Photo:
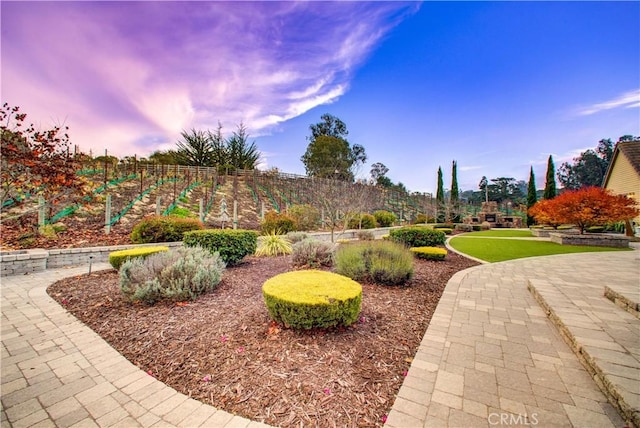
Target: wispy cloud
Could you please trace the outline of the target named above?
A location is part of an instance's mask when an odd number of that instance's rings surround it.
[[[582,116],[591,115],[606,110],[618,108],[636,108],[640,107],[640,89],[636,89],[625,93],[613,99],[587,106],[580,107],[576,111],[576,115]]]
[[[389,31],[417,7],[415,3],[377,2],[81,2],[47,2],[35,3],[3,2],[2,7],[2,100],[22,107],[31,119],[68,118],[73,140],[85,148],[101,149],[107,147],[116,155],[149,149],[149,142],[164,142],[158,148],[171,147],[182,128],[215,128],[220,121],[229,133],[242,120],[254,136],[269,133],[277,124],[302,114],[316,106],[333,102],[346,93],[355,69],[362,64]],[[64,31],[39,31],[53,23]]]

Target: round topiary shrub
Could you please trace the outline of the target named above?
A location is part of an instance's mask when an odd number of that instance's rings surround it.
[[[170,249],[166,246],[148,246],[116,251],[109,253],[108,259],[110,263],[114,269],[118,270],[125,261],[134,258],[144,258],[150,255],[155,253],[168,251]]]
[[[396,215],[394,213],[384,210],[378,210],[373,213],[376,221],[380,227],[388,227],[392,226],[397,219]]]
[[[269,314],[276,321],[282,323],[286,326],[298,329],[325,328],[351,325],[357,320],[361,310],[362,294],[362,289],[361,285],[347,277],[330,272],[315,270],[300,270],[281,274],[271,278],[263,284],[262,291]]]
[[[349,220],[348,225],[348,229],[371,229],[377,227],[377,222],[374,216],[370,214],[364,213],[360,213],[355,215]]]

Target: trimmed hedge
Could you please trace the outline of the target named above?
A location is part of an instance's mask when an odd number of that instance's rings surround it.
[[[133,229],[130,236],[131,241],[138,244],[142,243],[173,242],[181,241],[185,232],[196,230],[200,230],[204,228],[202,222],[197,219],[168,216],[149,216],[140,221]]]
[[[391,240],[401,243],[409,247],[435,246],[444,244],[446,238],[444,232],[433,230],[431,228],[423,226],[409,226],[391,230],[389,233]]]
[[[218,252],[223,261],[228,265],[234,265],[239,263],[245,256],[254,254],[257,248],[257,242],[258,234],[254,231],[239,229],[232,230],[214,229],[208,229],[188,232],[184,234],[183,243],[189,247],[199,246],[208,250],[212,253]]]
[[[262,291],[269,314],[276,321],[282,323],[286,326],[298,329],[325,328],[351,325],[357,320],[361,310],[362,294],[362,288],[360,284],[344,276],[329,272],[314,270],[303,270],[284,273],[271,278],[263,284]]]
[[[160,252],[165,252],[169,250],[169,248],[165,246],[152,246],[148,247],[142,247],[123,250],[116,251],[109,253],[109,262],[115,270],[119,270],[122,264],[127,260],[135,258],[144,258],[152,254]]]
[[[413,247],[409,249],[415,256],[422,259],[433,260],[437,260],[439,261],[444,260],[447,254],[448,253],[446,249],[437,247]]]

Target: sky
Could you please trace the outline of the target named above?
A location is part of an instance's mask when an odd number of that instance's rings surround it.
[[[552,155],[556,168],[607,137],[615,141],[624,134],[640,135],[640,2],[460,2],[324,2],[264,1],[260,2],[158,1],[133,2],[97,1],[0,2],[1,46],[1,101],[17,106],[42,130],[57,125],[69,126],[71,142],[87,153],[145,157],[157,150],[174,149],[182,130],[215,130],[219,122],[228,135],[242,122],[261,152],[260,169],[277,167],[283,173],[306,174],[301,158],[307,148],[310,124],[318,123],[325,112],[338,117],[348,126],[348,142],[364,146],[368,159],[358,173],[367,178],[373,163],[383,162],[393,183],[401,182],[411,191],[436,193],[438,167],[442,166],[445,188],[451,187],[451,161],[457,160],[460,190],[477,190],[482,176],[528,180],[530,167],[534,168],[537,187],[543,189],[548,155]]]

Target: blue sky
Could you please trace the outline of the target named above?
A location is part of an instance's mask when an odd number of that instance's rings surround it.
[[[95,154],[148,156],[153,150],[173,148],[182,129],[215,129],[219,121],[228,134],[243,120],[263,155],[263,167],[276,167],[285,172],[305,174],[301,158],[308,144],[309,126],[327,112],[344,120],[350,132],[348,141],[365,146],[369,161],[360,170],[366,176],[374,162],[383,162],[389,169],[388,177],[414,191],[435,192],[437,168],[443,167],[446,188],[450,185],[451,161],[458,160],[458,179],[462,190],[475,189],[482,176],[528,179],[529,167],[533,165],[539,188],[543,187],[547,157],[552,153],[557,166],[604,139],[640,133],[640,2],[98,2],[2,2],[1,78],[2,102],[20,106],[30,119],[43,127],[64,123],[70,127],[72,142]]]

